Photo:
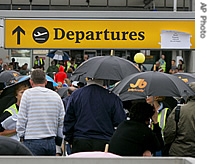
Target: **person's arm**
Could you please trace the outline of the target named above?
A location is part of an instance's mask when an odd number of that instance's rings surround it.
[[[28,110],[27,103],[28,95],[26,93],[26,91],[25,91],[22,96],[20,105],[19,110],[17,117],[16,129],[18,137],[21,138],[23,138],[25,134],[26,126],[28,117],[27,119],[27,115],[28,113],[27,110]]]
[[[57,74],[55,74],[54,76],[54,80],[57,84]]]
[[[61,147],[64,136],[63,138],[63,130],[62,132],[63,128],[64,115],[65,113],[64,106],[62,101],[60,98],[60,104],[59,102],[60,110],[58,120],[57,135],[55,139],[56,143],[57,148],[58,147]],[[59,150],[58,148],[55,150]],[[60,153],[59,151],[58,153]]]
[[[115,105],[113,115],[113,121],[112,119],[113,123],[113,126],[116,127],[123,121],[126,120],[126,113],[123,107],[123,104],[119,97],[116,96],[115,101]]]
[[[4,131],[0,132],[0,136],[8,136],[8,137],[13,135],[16,134],[16,129],[12,129],[12,130],[5,129]]]
[[[2,126],[2,122],[6,119],[11,116],[11,115],[12,114],[7,111],[6,111],[2,113],[0,117],[0,132],[2,132],[6,129]]]
[[[157,137],[158,140],[160,144],[161,148],[163,148],[164,144],[163,137],[162,136],[161,129],[159,125],[158,118],[158,113],[156,109],[155,112],[153,116],[152,117],[153,131]]]
[[[161,150],[164,146],[164,141],[162,136],[161,129],[158,122],[157,123],[153,123],[153,131],[155,134],[159,142]]]
[[[65,116],[64,117],[63,132],[64,137],[65,135],[64,140],[66,141],[70,144],[72,144],[73,140],[74,124],[75,126],[76,120],[74,109],[73,101],[72,96],[71,96],[68,101],[67,103]]]
[[[164,140],[165,144],[169,144],[169,143],[173,142],[176,134],[176,129],[175,114],[175,108],[170,114],[167,119],[167,121],[165,125],[164,132],[163,131],[164,135]]]

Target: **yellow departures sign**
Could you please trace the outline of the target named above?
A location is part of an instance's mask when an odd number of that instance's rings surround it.
[[[195,20],[47,20],[43,19],[39,20],[33,19],[5,19],[5,43],[4,48],[18,48],[45,49],[56,49],[67,48],[76,49],[85,48],[89,49],[96,48],[107,48],[130,49],[160,49],[161,47],[160,43],[161,37],[160,35],[162,30],[173,30],[180,31],[188,33],[192,35],[191,40],[191,49],[195,48]]]

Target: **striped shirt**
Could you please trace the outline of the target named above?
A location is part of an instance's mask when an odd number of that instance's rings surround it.
[[[64,108],[62,100],[60,97],[56,92],[44,87],[35,87],[33,88],[27,89],[23,94],[21,99],[19,111],[17,120],[16,129],[17,133],[19,137],[23,137],[26,139],[38,139],[50,137],[55,136],[59,136],[63,138],[62,134],[64,115]]]

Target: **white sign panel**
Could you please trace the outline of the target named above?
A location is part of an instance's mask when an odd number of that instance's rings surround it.
[[[4,23],[3,19],[0,19],[0,48],[3,48],[4,42]]]
[[[183,32],[176,31],[170,30],[162,30],[161,35],[160,33],[161,37],[161,48],[170,49],[190,49],[191,43],[190,44],[190,39],[191,35],[187,33]]]

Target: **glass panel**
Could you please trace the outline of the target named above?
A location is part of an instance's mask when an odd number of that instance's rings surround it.
[[[50,58],[46,56],[49,51],[50,50],[33,50],[32,64],[33,62],[34,64],[35,57],[38,56],[43,59],[45,64],[44,65],[44,69],[46,70],[48,68],[50,60]]]
[[[12,5],[12,10],[30,10],[30,5]]]
[[[31,67],[30,62],[31,50],[16,50],[12,49],[11,52],[11,61],[13,57],[14,59],[15,57],[15,61],[18,62],[18,63],[20,67],[26,63],[28,64],[28,68],[30,69]]]
[[[11,5],[3,4],[5,5],[0,5],[0,10],[10,10]]]

